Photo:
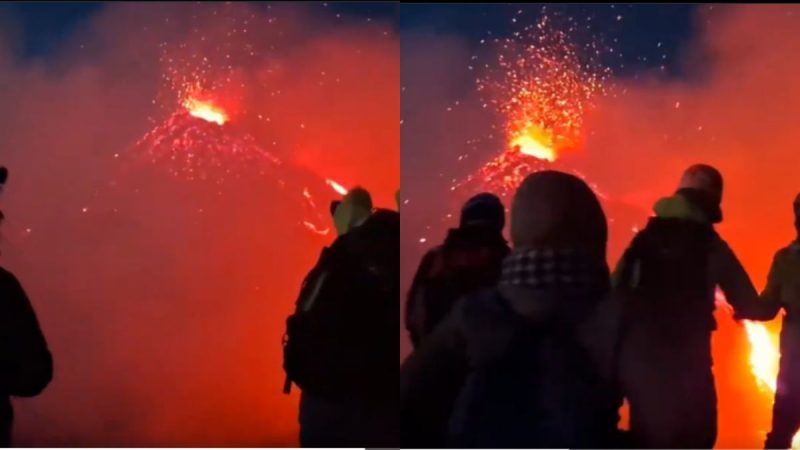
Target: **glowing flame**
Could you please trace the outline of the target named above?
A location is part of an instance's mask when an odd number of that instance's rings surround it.
[[[345,195],[348,193],[348,189],[347,189],[343,186],[335,181],[330,179],[326,179],[326,183],[336,192],[341,195]]]
[[[748,321],[744,321],[746,333],[751,346],[750,361],[751,370],[762,388],[767,388],[772,395],[776,392],[776,385],[779,368],[779,363],[780,353],[776,338],[772,336],[766,327],[762,324]],[[800,430],[793,436],[791,447],[793,449],[800,449]]]
[[[184,101],[183,105],[191,116],[210,122],[222,125],[228,121],[228,116],[224,110],[208,101],[204,101],[191,97]]]
[[[767,388],[773,393],[776,391],[776,383],[778,372],[778,365],[780,354],[767,328],[762,324],[746,321],[744,323],[746,331],[751,347],[750,359],[750,364],[752,372],[756,377],[760,385]]]
[[[536,125],[531,125],[510,140],[510,146],[521,153],[551,162],[555,160],[557,156],[555,149],[553,147],[552,139],[549,133]]]

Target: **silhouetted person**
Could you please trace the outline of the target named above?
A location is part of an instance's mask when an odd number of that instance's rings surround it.
[[[505,210],[500,200],[494,194],[482,193],[469,199],[462,208],[459,227],[449,230],[443,244],[432,249],[425,254],[413,280],[406,304],[406,326],[412,343],[415,348],[439,323],[451,309],[456,302],[464,296],[495,285],[499,279],[502,260],[508,255],[510,249],[502,234],[505,221]]]
[[[775,253],[768,277],[767,285],[761,295],[761,302],[758,307],[752,311],[737,314],[737,318],[744,318],[754,320],[773,320],[781,309],[785,309],[780,340],[780,363],[772,419],[772,430],[767,436],[764,448],[785,449],[791,448],[792,437],[800,430],[800,194],[798,194],[793,205],[797,238],[787,246]]]
[[[678,190],[673,196],[660,199],[654,206],[655,217],[650,218],[645,228],[636,235],[621,259],[614,275],[616,293],[624,299],[623,332],[620,349],[619,372],[630,407],[630,431],[635,446],[650,448],[712,448],[717,436],[717,400],[712,370],[711,335],[716,326],[713,314],[715,307],[715,290],[718,285],[735,310],[750,309],[757,300],[757,294],[744,268],[727,244],[715,231],[713,225],[722,221],[721,205],[723,186],[722,175],[711,166],[699,164],[686,169],[681,179]]]
[[[10,396],[25,397],[37,396],[52,380],[52,358],[29,299],[14,275],[0,267],[0,398],[0,446],[10,447],[11,443],[13,413]],[[0,168],[0,188],[5,183],[8,173],[5,168]],[[3,216],[0,211],[0,222]]]
[[[426,425],[431,409],[438,413],[437,402],[451,400],[438,397],[440,387],[453,383],[463,384],[450,415],[447,445],[462,448],[575,448],[616,446],[618,413],[621,397],[596,364],[590,343],[595,337],[585,328],[597,305],[609,294],[609,273],[606,261],[607,224],[601,206],[590,188],[578,178],[561,172],[543,171],[528,176],[516,191],[511,211],[512,252],[503,262],[501,276],[497,286],[467,297],[457,304],[444,320],[401,366],[401,436],[405,446],[430,448],[426,440]]]
[[[395,447],[398,441],[397,406],[397,345],[399,282],[399,213],[379,209],[373,213],[370,194],[361,188],[353,188],[334,210],[334,220],[339,236],[330,247],[323,249],[320,259],[304,281],[297,303],[297,310],[287,321],[287,332],[284,350],[284,367],[287,373],[287,392],[293,382],[301,388],[300,413],[300,444],[304,447]]]

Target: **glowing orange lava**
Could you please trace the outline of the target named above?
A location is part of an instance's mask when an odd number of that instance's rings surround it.
[[[759,323],[744,321],[745,328],[751,347],[750,359],[750,364],[752,372],[755,376],[761,388],[767,390],[770,394],[774,396],[776,389],[776,385],[779,367],[779,361],[780,355],[777,336],[769,332],[766,326]],[[794,436],[792,442],[792,449],[800,449],[800,430]]]
[[[202,119],[206,121],[222,125],[227,122],[229,118],[226,112],[221,108],[208,101],[204,101],[190,97],[184,101],[183,105],[191,116]]]
[[[329,227],[324,228],[320,228],[315,225],[314,223],[307,221],[303,221],[303,225],[310,231],[319,235],[324,236],[328,235],[330,231]]]
[[[326,184],[327,184],[336,192],[341,195],[345,195],[348,193],[348,189],[347,189],[343,186],[335,181],[331,179],[326,179]]]
[[[542,128],[533,124],[531,124],[510,140],[510,146],[515,150],[527,155],[551,162],[556,161],[557,153],[553,145],[552,135]]]
[[[451,192],[475,181],[481,185],[479,189],[491,191],[503,197],[509,197],[524,177],[533,172],[545,169],[564,153],[581,148],[584,138],[584,117],[587,111],[594,107],[595,100],[607,94],[606,85],[612,71],[602,64],[601,57],[606,50],[593,40],[579,46],[571,37],[582,32],[577,22],[544,12],[536,22],[519,21],[527,24],[507,38],[495,38],[490,43],[496,51],[494,57],[484,64],[484,70],[476,79],[476,86],[484,108],[493,108],[503,120],[502,130],[505,149],[461,182],[453,180]],[[559,25],[553,25],[554,18],[558,18]],[[488,140],[495,140],[493,131]]]

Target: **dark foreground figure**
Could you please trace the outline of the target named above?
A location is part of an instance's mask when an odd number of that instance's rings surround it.
[[[399,282],[399,213],[380,209],[373,213],[369,194],[358,188],[350,192],[336,208],[334,215],[339,236],[331,246],[324,249],[316,265],[305,279],[297,304],[297,312],[287,320],[287,338],[284,349],[284,364],[287,374],[287,391],[292,382],[301,387],[300,414],[300,445],[306,447],[396,447],[399,442],[397,412],[397,345]]]
[[[635,237],[621,259],[614,276],[617,297],[623,301],[622,334],[619,351],[619,376],[630,405],[630,431],[634,446],[642,448],[713,448],[717,434],[717,400],[712,369],[711,336],[717,325],[713,317],[716,287],[720,287],[728,301],[737,312],[748,311],[758,302],[757,293],[738,259],[723,239],[715,232],[713,225],[721,221],[722,177],[716,169],[705,165],[694,165],[685,172],[675,195],[659,200],[654,207],[655,215]]]
[[[412,344],[415,348],[427,337],[461,298],[485,288],[495,286],[499,280],[502,261],[508,254],[510,250],[502,234],[505,221],[505,208],[494,194],[482,193],[473,197],[466,202],[462,209],[458,228],[450,229],[443,244],[428,251],[423,258],[413,280],[406,305],[406,325]]]
[[[785,309],[780,339],[780,361],[776,392],[773,409],[772,428],[766,439],[765,448],[772,449],[790,449],[792,437],[800,430],[800,195],[797,195],[793,205],[797,238],[786,247],[780,250],[775,254],[769,274],[766,289],[762,292],[760,308],[751,314],[739,314],[740,317],[755,320],[772,320],[781,309]]]
[[[589,325],[594,311],[609,292],[609,276],[606,260],[607,225],[601,206],[588,186],[576,177],[555,171],[545,171],[528,176],[517,190],[511,212],[511,234],[514,250],[503,262],[500,280],[497,286],[459,301],[440,325],[409,357],[400,368],[402,446],[431,448],[429,421],[437,421],[443,405],[450,405],[445,445],[463,448],[598,448],[619,446],[617,425],[621,397],[596,360],[592,348],[596,338]],[[447,385],[463,386],[453,399]]]
[[[53,369],[51,356],[30,301],[14,275],[0,267],[0,446],[11,447],[11,436],[13,420],[13,412],[10,400],[10,396],[31,397],[39,394],[51,382]],[[8,173],[4,168],[0,168],[0,188],[5,182]],[[0,212],[0,221],[2,221],[2,212]]]
[[[469,295],[497,285],[501,272],[503,259],[509,254],[510,249],[502,234],[505,223],[505,209],[499,198],[489,193],[481,193],[470,198],[462,208],[458,228],[450,229],[443,244],[428,251],[423,258],[413,280],[406,305],[406,326],[414,349],[419,347],[460,300]],[[450,401],[431,405],[427,412],[425,438],[422,438],[423,429],[417,428],[418,438],[434,448],[445,445],[447,425],[453,405]],[[462,387],[454,377],[451,383],[441,386],[438,395],[442,398],[455,398]]]

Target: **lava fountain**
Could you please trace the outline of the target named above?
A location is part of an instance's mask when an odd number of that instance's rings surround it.
[[[564,28],[552,26],[553,18],[546,13],[537,22],[526,26],[508,38],[492,40],[492,44],[497,48],[496,59],[485,66],[485,73],[475,81],[484,107],[492,107],[502,117],[505,148],[502,153],[486,163],[475,173],[451,187],[451,191],[476,179],[482,188],[504,197],[512,193],[525,176],[532,172],[545,169],[563,153],[579,148],[583,141],[584,115],[593,105],[593,99],[606,93],[606,83],[611,71],[599,63],[600,47],[594,40],[581,48],[569,37],[576,32],[577,23],[570,19]]]

